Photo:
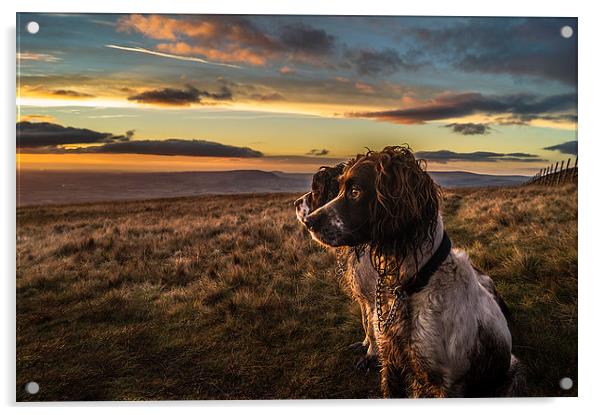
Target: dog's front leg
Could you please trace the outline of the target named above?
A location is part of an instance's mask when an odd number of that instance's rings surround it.
[[[368,317],[369,313],[363,301],[360,301],[360,305],[362,322],[363,330],[364,328],[365,337],[362,343],[363,347],[369,347],[370,345],[369,329],[370,329]]]
[[[365,351],[370,344],[370,340],[368,334],[368,327],[366,326],[367,322],[366,310],[364,305],[362,301],[359,301],[358,303],[360,307],[362,327],[365,335],[363,341],[354,343],[349,346],[349,349],[356,351]]]
[[[362,314],[362,324],[364,329],[365,335],[364,341],[362,343],[363,347],[367,349],[366,354],[357,361],[356,366],[359,370],[368,371],[376,367],[378,363],[376,348],[376,340],[374,334],[374,326],[372,318],[372,312],[368,304],[363,301],[359,301]]]
[[[366,355],[369,359],[377,359],[377,345],[375,332],[374,315],[373,311],[371,310],[369,306],[366,306],[366,336],[368,348]]]
[[[406,388],[403,370],[399,369],[389,362],[382,362],[381,375],[381,389],[384,398],[407,398]]]

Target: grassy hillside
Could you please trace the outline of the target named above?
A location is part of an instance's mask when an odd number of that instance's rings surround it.
[[[380,396],[377,372],[360,373],[353,367],[358,356],[345,347],[363,338],[358,309],[346,296],[333,276],[334,255],[312,242],[295,219],[292,203],[296,195],[269,195],[221,196],[134,202],[23,208],[17,210],[17,400],[263,399],[278,398],[367,398]],[[491,275],[514,314],[513,333],[516,353],[528,366],[532,395],[576,395],[576,389],[562,393],[557,385],[562,376],[577,378],[577,194],[575,187],[548,188],[526,187],[501,189],[465,189],[446,192],[444,213],[447,229],[455,245],[466,248],[477,266]],[[32,397],[24,392],[24,384],[33,380],[40,384],[40,392]]]

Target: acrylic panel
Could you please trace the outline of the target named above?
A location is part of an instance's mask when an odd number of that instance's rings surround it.
[[[577,18],[260,15],[192,15],[19,13],[17,17],[17,143],[16,393],[18,401],[302,399],[577,396]]]

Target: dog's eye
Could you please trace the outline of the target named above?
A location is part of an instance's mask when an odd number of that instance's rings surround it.
[[[357,199],[360,197],[361,193],[361,192],[357,187],[356,189],[355,187],[351,189],[349,193],[349,198],[352,199]]]

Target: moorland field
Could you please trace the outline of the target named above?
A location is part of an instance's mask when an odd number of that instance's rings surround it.
[[[312,241],[295,218],[293,203],[298,194],[251,194],[68,205],[22,207],[17,209],[17,378],[16,393],[19,401],[61,400],[258,399],[287,398],[379,398],[378,372],[359,372],[354,365],[359,356],[346,347],[363,338],[359,309],[348,297],[334,275],[335,255]],[[444,219],[453,244],[467,250],[476,266],[491,275],[513,314],[512,330],[515,354],[526,364],[530,396],[575,396],[577,392],[577,190],[574,184],[554,188],[535,186],[445,190]],[[576,381],[572,391],[561,391],[557,382],[566,375]],[[33,396],[24,392],[24,385],[29,381],[39,382],[40,392]]]

